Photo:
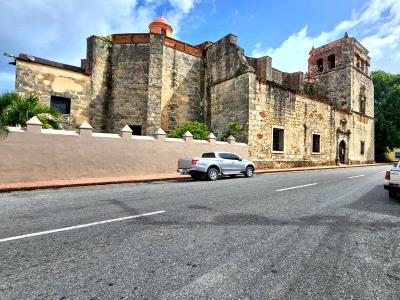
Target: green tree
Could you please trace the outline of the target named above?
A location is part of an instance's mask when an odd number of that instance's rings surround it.
[[[385,160],[385,155],[388,149],[392,150],[396,147],[400,147],[400,74],[392,74],[381,71],[375,71],[371,73],[374,84],[375,118],[375,144],[376,160],[381,161]]]
[[[207,125],[205,123],[197,121],[187,121],[181,126],[177,128],[173,131],[168,134],[169,137],[176,138],[182,138],[182,137],[186,131],[188,131],[192,134],[194,139],[204,140],[208,138],[209,133],[209,129]]]
[[[16,93],[7,93],[0,95],[0,132],[7,132],[7,126],[26,126],[26,122],[35,115],[42,123],[44,128],[50,128],[59,129],[58,118],[61,114],[57,109],[44,105],[36,95],[22,96]]]

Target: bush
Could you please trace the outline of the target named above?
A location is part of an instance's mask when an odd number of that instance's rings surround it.
[[[226,141],[228,137],[232,135],[233,136],[236,138],[237,138],[237,134],[243,130],[244,128],[244,126],[236,121],[232,120],[229,124],[229,130],[223,133],[222,136],[222,140]]]
[[[206,140],[209,134],[209,129],[207,125],[205,123],[197,121],[187,121],[181,126],[177,128],[173,131],[168,134],[168,137],[177,138],[182,138],[185,132],[188,131],[192,134],[194,139],[205,140]]]

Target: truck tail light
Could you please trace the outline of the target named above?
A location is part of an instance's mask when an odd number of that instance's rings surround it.
[[[390,180],[390,171],[386,171],[385,178],[385,180]]]
[[[196,165],[199,160],[197,159],[192,159],[192,165]]]

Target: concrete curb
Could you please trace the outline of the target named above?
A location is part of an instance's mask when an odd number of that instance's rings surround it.
[[[64,180],[46,181],[15,183],[0,184],[0,193],[2,192],[21,191],[26,190],[47,189],[82,186],[104,185],[111,184],[136,183],[143,183],[161,181],[184,180],[188,180],[192,178],[189,176],[175,176],[157,176],[146,178],[138,178],[126,179],[118,177],[112,179],[106,178],[84,179]]]
[[[60,188],[67,187],[83,186],[102,185],[112,184],[135,183],[142,183],[162,181],[174,181],[178,180],[181,181],[190,180],[191,176],[184,176],[173,174],[163,174],[159,175],[139,176],[111,177],[113,178],[87,178],[67,180],[55,180],[31,182],[23,182],[0,184],[0,192],[22,191],[27,190]],[[276,173],[291,172],[297,172],[313,170],[319,170],[347,168],[364,167],[388,165],[388,166],[392,164],[365,164],[361,165],[332,166],[316,167],[295,168],[287,169],[276,169],[256,170],[256,174]]]
[[[367,164],[351,165],[331,166],[323,166],[295,168],[285,169],[272,169],[258,170],[255,172],[256,174],[273,173],[293,172],[297,172],[313,170],[317,170],[336,169],[340,169],[353,168],[360,167],[381,166],[386,165],[390,166],[392,164],[382,163],[377,163],[375,164]]]

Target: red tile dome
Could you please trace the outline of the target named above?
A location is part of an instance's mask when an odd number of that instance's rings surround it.
[[[151,33],[162,34],[167,35],[165,36],[171,37],[172,35],[173,29],[166,19],[162,16],[159,16],[159,17],[155,19],[149,24],[149,28]]]
[[[167,25],[170,26],[170,25],[166,19],[162,16],[157,17],[159,18],[154,19],[152,23],[162,23]]]

